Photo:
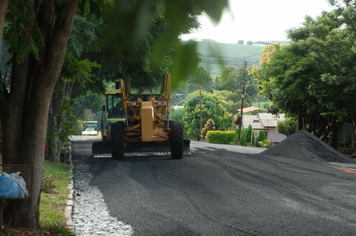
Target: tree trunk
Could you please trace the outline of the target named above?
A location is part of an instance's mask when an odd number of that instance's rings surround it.
[[[21,161],[20,159],[21,155],[20,151],[21,151],[23,136],[23,107],[25,96],[26,87],[27,65],[27,59],[24,64],[19,65],[15,63],[15,59],[13,59],[11,86],[13,88],[9,94],[6,89],[3,94],[4,101],[0,103],[1,105],[3,136],[3,163],[19,164]]]
[[[300,110],[299,109],[298,114],[297,129],[298,131],[303,129],[303,122],[302,111]]]
[[[333,115],[331,119],[332,119],[331,124],[331,133],[329,141],[329,145],[334,148],[336,148],[337,144],[337,133],[338,129],[336,119],[334,115]]]
[[[334,116],[332,116],[332,121],[331,132],[331,136],[329,141],[329,145],[334,148],[337,148],[337,139],[338,141],[337,136],[338,131],[342,126],[343,122],[337,122],[337,118]]]
[[[48,128],[47,134],[48,154],[48,160],[57,163],[60,161],[60,150],[61,142],[59,136],[59,132],[60,134],[61,130],[57,121],[57,115],[56,111],[53,107],[53,97],[51,102],[49,115]]]
[[[1,0],[0,3],[0,53],[2,48],[3,31],[4,24],[5,20],[5,16],[8,3],[8,0]],[[0,54],[0,63],[1,61],[1,52]]]
[[[26,68],[29,64],[28,70],[20,70],[17,68],[13,73],[11,91],[9,96],[0,93],[0,102],[2,97],[6,100],[1,108],[15,120],[10,120],[10,117],[5,118],[4,129],[4,154],[3,159],[5,164],[12,164],[17,163],[34,165],[33,182],[31,196],[31,208],[29,208],[25,201],[20,201],[15,204],[10,204],[5,210],[5,215],[7,219],[12,221],[12,225],[22,227],[35,226],[39,226],[39,211],[40,193],[44,167],[44,154],[49,106],[54,87],[59,77],[65,56],[67,44],[78,4],[77,1],[65,1],[60,7],[56,6],[57,15],[56,13],[54,0],[47,0],[42,2],[36,18],[44,39],[44,46],[40,49],[38,61],[31,58],[18,66]],[[15,86],[13,79],[15,78],[14,73],[25,73],[20,76]],[[51,24],[55,18],[55,23],[53,29]],[[11,149],[10,144],[14,143],[15,146]],[[11,102],[15,99],[18,103]],[[23,90],[22,85],[27,87]]]
[[[63,131],[66,132],[64,125],[67,119],[67,111],[63,103],[66,100],[70,99],[71,89],[71,82],[66,82],[60,77],[56,85],[52,96],[49,115],[49,125],[47,134],[48,146],[49,150],[48,155],[48,159],[54,162],[60,162],[60,156],[62,147],[65,140],[61,140],[61,134]]]

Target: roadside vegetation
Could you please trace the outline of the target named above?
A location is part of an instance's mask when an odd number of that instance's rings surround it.
[[[66,227],[66,218],[64,213],[69,192],[67,188],[71,181],[72,174],[70,171],[70,167],[68,164],[58,163],[53,163],[45,160],[45,166],[44,175],[41,192],[40,215],[40,221],[41,227],[37,229],[21,228],[5,228],[3,235],[6,236],[45,236],[49,235],[58,236],[69,236],[74,235]]]

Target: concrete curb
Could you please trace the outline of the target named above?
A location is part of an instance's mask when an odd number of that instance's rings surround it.
[[[71,144],[69,147],[69,155],[70,169],[69,173],[71,174],[71,182],[68,186],[67,189],[69,190],[69,194],[67,198],[66,208],[64,214],[67,219],[66,224],[67,229],[69,229],[75,236],[75,226],[72,220],[73,201],[73,166],[72,161]]]

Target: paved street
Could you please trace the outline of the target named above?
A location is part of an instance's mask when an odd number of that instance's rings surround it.
[[[288,158],[266,156],[259,154],[263,149],[240,147],[233,146],[230,152],[228,146],[223,146],[198,143],[192,143],[192,154],[184,156],[183,160],[174,160],[167,156],[138,157],[130,156],[119,162],[108,159],[95,159],[90,155],[92,139],[85,141],[72,141],[73,149],[74,177],[76,166],[86,162],[93,177],[89,183],[100,190],[111,215],[119,221],[131,226],[135,235],[293,235],[356,235],[356,175],[335,168],[339,166],[346,168],[356,168],[355,164],[341,164],[322,161],[308,161],[308,158],[295,160]]]

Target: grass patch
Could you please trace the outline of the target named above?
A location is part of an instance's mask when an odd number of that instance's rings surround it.
[[[70,183],[70,178],[72,174],[69,172],[71,167],[67,164],[59,163],[53,163],[45,160],[44,183],[42,186],[40,205],[40,219],[41,229],[28,229],[23,228],[19,229],[11,228],[7,228],[4,232],[3,236],[28,235],[53,235],[70,236],[74,235],[66,228],[66,217],[63,215],[66,207],[66,203],[69,192],[67,188]]]
[[[44,188],[41,194],[40,215],[40,222],[43,227],[48,227],[52,225],[60,225],[65,226],[66,220],[64,212],[69,191],[67,187],[70,183],[70,178],[71,174],[69,173],[70,167],[68,164],[58,163],[53,163],[45,161],[44,179],[50,179],[53,184],[54,188]]]

